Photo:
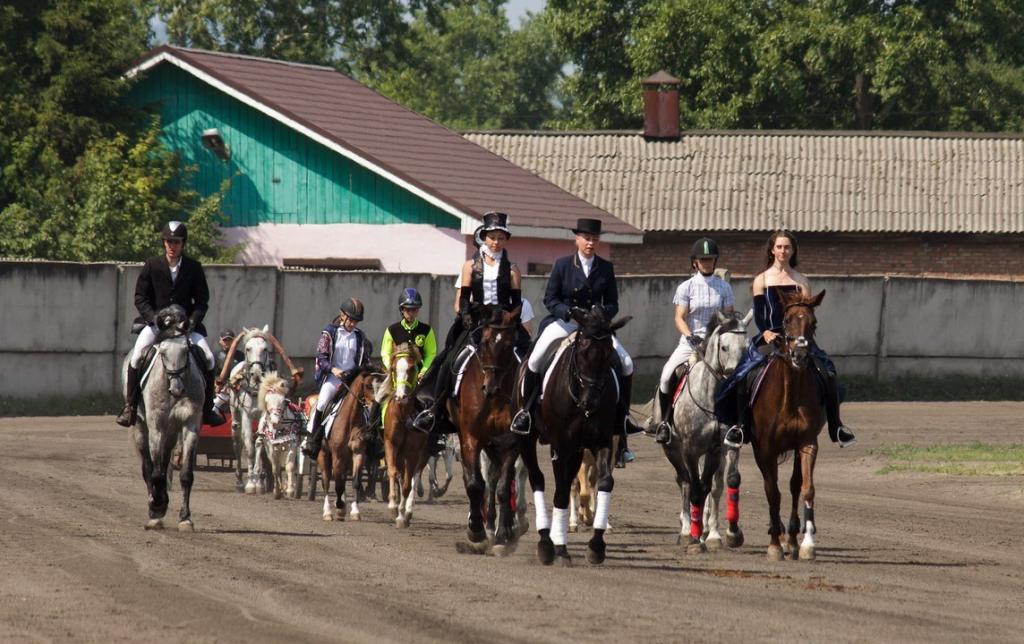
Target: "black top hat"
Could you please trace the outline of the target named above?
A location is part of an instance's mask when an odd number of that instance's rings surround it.
[[[500,230],[511,238],[511,232],[509,226],[509,215],[505,213],[493,211],[489,211],[483,215],[483,225],[479,226],[474,233],[474,237],[478,245],[482,245],[483,236],[489,231]]]
[[[601,221],[596,219],[583,218],[579,218],[575,228],[571,231],[576,234],[584,234],[601,235]]]

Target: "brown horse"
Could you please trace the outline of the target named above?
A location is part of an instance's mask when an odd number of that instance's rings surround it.
[[[486,485],[481,469],[480,452],[486,451],[490,462],[500,469],[496,490],[497,514],[497,527],[494,538],[493,553],[499,556],[510,554],[515,546],[514,513],[511,505],[513,481],[515,477],[515,462],[518,456],[518,444],[510,430],[513,394],[517,362],[514,351],[520,308],[509,311],[488,304],[474,309],[474,318],[480,321],[480,339],[466,366],[457,398],[449,401],[449,416],[456,421],[459,433],[464,483],[470,503],[467,537],[472,552],[486,552],[488,545],[483,513]]]
[[[384,417],[384,445],[389,484],[389,494],[388,507],[397,528],[405,528],[410,524],[415,495],[412,491],[413,481],[425,465],[428,454],[426,449],[428,437],[425,433],[407,427],[406,419],[414,413],[415,400],[411,393],[417,380],[418,366],[423,358],[415,343],[405,342],[395,348],[388,366],[388,381],[393,392],[387,405]]]
[[[761,386],[752,408],[752,445],[756,462],[763,476],[765,491],[769,505],[770,541],[767,557],[775,561],[781,560],[790,552],[793,558],[813,559],[815,554],[813,505],[815,494],[813,479],[814,466],[818,447],[818,437],[825,419],[821,398],[821,387],[811,361],[810,350],[816,326],[814,310],[823,300],[825,291],[812,298],[795,292],[784,297],[784,335],[781,350],[767,365]],[[780,535],[786,533],[780,517],[781,494],[778,488],[778,468],[780,460],[791,451],[794,455],[793,471],[790,483],[792,505],[787,539],[780,544]],[[797,510],[800,497],[804,499],[804,523],[802,530]],[[797,534],[802,531],[805,536],[797,551]]]
[[[318,462],[324,494],[323,520],[328,521],[345,519],[345,486],[347,477],[361,470],[366,453],[366,446],[371,428],[370,410],[373,406],[376,386],[383,378],[382,374],[363,370],[353,379],[331,426],[330,433],[318,458]],[[353,500],[350,514],[351,520],[361,520],[357,502]],[[334,480],[335,496],[335,508],[330,507],[329,483]]]
[[[614,333],[632,318],[626,317],[614,322],[608,320],[602,307],[595,306],[589,311],[574,309],[571,317],[580,326],[570,344],[559,353],[543,388],[543,398],[529,435],[520,437],[520,447],[534,494],[537,527],[539,535],[538,558],[544,565],[551,565],[556,557],[566,566],[571,566],[571,559],[566,548],[571,487],[583,460],[584,450],[590,450],[594,455],[597,472],[597,496],[593,535],[588,544],[587,559],[594,564],[604,563],[606,547],[603,534],[607,528],[611,494],[614,484],[612,472],[613,439],[618,393],[613,371],[617,358],[612,339]],[[541,430],[550,438],[555,484],[553,517],[548,517],[544,500],[544,477],[538,465],[536,444]],[[521,398],[521,385],[516,394]]]

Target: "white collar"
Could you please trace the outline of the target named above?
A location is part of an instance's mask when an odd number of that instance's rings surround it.
[[[577,256],[582,264],[588,266],[588,267],[592,265],[596,256],[596,254],[590,257],[589,259],[584,257],[578,250]]]
[[[499,253],[495,254],[485,245],[480,247],[480,251],[482,256],[486,256],[494,260],[499,260],[504,254],[504,248]]]

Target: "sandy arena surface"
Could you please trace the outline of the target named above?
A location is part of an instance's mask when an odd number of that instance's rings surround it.
[[[586,532],[569,536],[575,568],[543,567],[534,558],[536,535],[532,530],[509,559],[458,554],[454,544],[464,537],[467,506],[459,479],[437,504],[418,504],[411,529],[398,530],[389,522],[385,503],[362,503],[363,522],[324,523],[319,503],[238,494],[230,472],[200,469],[191,501],[197,533],[145,532],[146,494],[128,432],[115,427],[111,417],[0,419],[0,641],[394,641],[398,642],[681,641],[778,641],[1020,642],[1024,637],[1024,477],[956,477],[926,474],[876,474],[886,460],[868,453],[873,446],[897,443],[1022,442],[1024,403],[846,404],[844,418],[858,430],[859,444],[845,451],[825,443],[817,467],[818,560],[768,563],[766,502],[749,447],[742,452],[742,520],[748,542],[738,550],[688,556],[677,544],[679,500],[668,463],[650,438],[632,440],[639,460],[616,473],[607,562],[598,568],[585,563]],[[175,526],[181,488],[174,484],[168,526]]]

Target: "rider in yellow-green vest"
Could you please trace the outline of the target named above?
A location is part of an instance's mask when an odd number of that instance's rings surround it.
[[[388,327],[383,336],[381,347],[381,355],[382,361],[386,369],[390,365],[394,348],[406,342],[411,342],[418,347],[422,355],[422,362],[418,365],[417,378],[428,370],[434,360],[437,353],[437,347],[436,338],[432,328],[428,324],[421,322],[417,319],[422,305],[422,297],[415,288],[405,288],[399,299],[399,309],[403,318]],[[416,382],[409,385],[415,386]]]

